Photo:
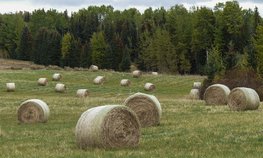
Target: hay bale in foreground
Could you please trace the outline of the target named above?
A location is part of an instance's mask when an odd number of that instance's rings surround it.
[[[46,86],[48,82],[48,79],[46,78],[39,78],[38,81],[38,85],[41,86]]]
[[[105,81],[105,77],[103,76],[98,76],[94,79],[93,83],[94,81],[94,84],[98,84],[96,85],[103,84]]]
[[[132,76],[135,78],[139,78],[142,74],[143,73],[139,70],[136,70],[132,72]]]
[[[89,95],[89,91],[86,89],[78,89],[76,93],[76,96],[79,97],[87,97]]]
[[[156,89],[154,88],[156,88],[154,84],[150,83],[146,83],[144,87],[144,90],[148,91],[152,91]]]
[[[54,73],[52,77],[52,80],[55,81],[60,81],[62,77],[63,76],[59,73]]]
[[[199,89],[191,89],[190,93],[189,94],[189,98],[195,100],[193,99],[197,100],[201,98],[199,97],[200,95]]]
[[[15,91],[15,86],[16,88],[15,83],[6,83],[7,92],[11,92]]]
[[[155,96],[142,93],[137,93],[130,96],[125,100],[124,105],[130,107],[137,115],[139,119],[140,123],[142,127],[146,127],[150,126],[159,125],[160,123],[160,122],[162,111],[160,103],[156,97]]]
[[[57,92],[64,93],[66,89],[66,86],[65,85],[61,83],[57,83],[55,87],[55,91]]]
[[[120,85],[123,86],[130,86],[131,83],[129,79],[123,79],[120,81]]]
[[[220,84],[216,84],[209,86],[206,90],[204,94],[204,99],[207,105],[227,105],[227,99],[230,92],[230,90],[227,86]]]
[[[90,68],[90,70],[94,72],[99,70],[98,66],[95,65],[91,65]]]
[[[136,115],[132,110],[127,107],[118,105],[108,105],[104,106],[101,106],[90,109],[83,113],[79,119],[76,126],[75,132],[76,140],[78,147],[84,149],[90,147],[113,148],[133,147],[138,146],[139,142],[140,134],[140,125],[138,119]]]
[[[50,111],[48,106],[44,101],[37,99],[31,99],[26,101],[21,104],[18,110],[18,118],[19,122],[24,123],[43,123],[48,121],[48,118],[50,114]]]
[[[200,89],[202,85],[202,83],[200,82],[194,82],[193,85],[193,89]]]
[[[231,110],[238,111],[250,110],[254,110],[258,109],[259,105],[260,105],[260,101],[259,96],[255,90],[250,88],[240,87],[236,88],[234,88],[230,93],[228,99],[228,106],[229,106]]]

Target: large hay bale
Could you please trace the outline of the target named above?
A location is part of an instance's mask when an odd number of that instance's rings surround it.
[[[129,79],[123,79],[120,81],[120,85],[123,86],[130,86],[131,83]]]
[[[228,99],[228,106],[229,106],[231,110],[239,111],[250,110],[254,110],[258,109],[258,108],[260,104],[260,100],[259,96],[255,90],[250,88],[240,87],[236,87],[238,88],[234,88],[230,93]]]
[[[136,113],[138,117],[142,127],[146,127],[160,124],[160,122],[162,111],[160,103],[156,97],[155,96],[142,93],[137,93],[130,96],[125,100],[124,105],[125,105],[129,107]]]
[[[90,68],[91,71],[95,71],[94,72],[99,70],[98,66],[94,65],[91,65]]]
[[[52,77],[52,80],[55,81],[60,81],[62,77],[63,76],[59,73],[54,73]]]
[[[202,85],[202,83],[200,82],[194,82],[193,85],[193,89],[200,89]]]
[[[200,95],[199,89],[191,89],[190,93],[189,94],[189,98],[192,99],[196,99],[197,100],[201,98],[199,97]]]
[[[38,123],[38,122],[42,123],[47,122],[48,118],[50,114],[50,111],[48,106],[44,101],[37,99],[31,99],[26,101],[21,104],[18,110],[18,118],[19,122],[24,123]]]
[[[152,91],[156,89],[154,88],[156,88],[154,84],[150,83],[146,83],[144,87],[144,90],[148,91]]]
[[[58,92],[62,93],[65,92],[66,88],[66,86],[65,85],[61,83],[57,83],[55,87],[55,91]]]
[[[46,86],[48,82],[48,79],[46,78],[39,78],[38,81],[38,85],[42,86]]]
[[[220,84],[215,84],[210,86],[206,89],[206,90],[204,94],[204,99],[207,105],[226,105],[227,103],[227,99],[230,92],[230,90],[227,86]]]
[[[89,91],[86,89],[78,89],[76,93],[76,96],[79,97],[87,97],[89,95]]]
[[[94,84],[99,84],[97,85],[102,84],[103,84],[105,80],[105,77],[103,76],[97,76],[94,80],[94,82],[93,80]]]
[[[15,83],[6,83],[7,92],[11,92],[15,91],[15,86],[16,88]]]
[[[132,72],[132,76],[135,78],[139,78],[142,74],[143,73],[139,70],[136,70]]]
[[[77,123],[75,131],[76,141],[78,146],[83,149],[90,147],[112,148],[127,147],[134,147],[139,144],[140,132],[140,125],[138,119],[136,115],[132,110],[127,107],[118,105],[107,105],[105,106],[101,106],[90,109],[83,113],[79,119]]]

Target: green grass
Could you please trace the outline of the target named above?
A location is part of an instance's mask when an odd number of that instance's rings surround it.
[[[51,81],[52,74],[58,71],[44,70],[29,71],[23,70],[16,71],[6,70],[0,72],[0,157],[7,158],[7,157],[26,158],[30,157],[47,158],[52,157],[56,158],[61,157],[105,157],[109,158],[122,157],[154,157],[158,158],[175,157],[253,157],[262,157],[263,147],[263,116],[262,107],[255,111],[239,112],[231,112],[227,106],[205,106],[204,101],[195,101],[187,100],[187,96],[194,81],[202,81],[205,77],[195,76],[181,76],[161,75],[157,76],[145,75],[141,78],[132,78],[128,73],[106,72],[79,72],[59,71],[63,76],[62,82],[68,87],[67,92],[63,94],[57,93],[53,90],[57,82]],[[139,146],[131,149],[92,149],[82,150],[77,148],[74,134],[75,126],[81,114],[86,110],[92,107],[109,104],[121,104],[130,95],[136,92],[144,92],[143,87],[145,82],[151,82],[155,84],[157,88],[153,93],[160,101],[163,109],[163,113],[160,126],[141,129],[141,137]],[[36,98],[41,99],[48,103],[51,111],[50,117],[47,123],[41,124],[19,124],[17,120],[17,110],[21,102],[31,98]],[[76,90],[80,88],[86,88],[90,90],[90,96],[85,99],[75,98]],[[92,80],[98,75],[105,75],[107,80],[105,84],[100,86],[92,84]],[[16,82],[17,91],[9,93],[5,91],[5,82]],[[48,86],[44,87],[37,86],[37,79],[40,77],[46,77],[50,80]],[[122,78],[126,78],[130,79],[132,83],[130,87],[120,87],[119,83]]]

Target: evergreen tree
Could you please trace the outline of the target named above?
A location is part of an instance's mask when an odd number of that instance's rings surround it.
[[[258,73],[262,75],[263,77],[263,26],[259,26],[257,27],[256,36],[254,42],[256,53],[257,65],[257,69]]]
[[[124,49],[121,62],[119,66],[121,71],[126,71],[130,69],[131,61],[130,54],[129,53],[129,49],[126,45],[125,48],[126,49]]]
[[[33,58],[32,55],[32,36],[27,26],[25,26],[22,32],[19,45],[18,50],[18,59],[23,60],[31,60]]]
[[[91,53],[91,48],[90,43],[86,42],[85,43],[82,47],[80,58],[80,66],[83,67],[89,67],[92,63],[91,55],[92,51]]]

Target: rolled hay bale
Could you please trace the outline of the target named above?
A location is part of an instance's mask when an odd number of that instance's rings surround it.
[[[190,93],[189,94],[189,98],[195,100],[197,100],[201,98],[199,97],[200,95],[199,89],[191,89]]]
[[[138,146],[139,142],[140,134],[140,124],[136,115],[130,108],[124,106],[116,105],[106,105],[92,108],[83,113],[79,119],[77,123],[75,131],[76,141],[78,146],[83,149],[90,147],[112,148],[129,147],[134,147]]]
[[[46,78],[39,78],[38,81],[38,85],[41,86],[46,86],[48,82],[48,79]]]
[[[232,90],[231,91],[228,97],[228,106],[229,106],[231,110],[237,111],[254,110],[258,109],[258,108],[260,104],[260,100],[259,96],[255,90],[250,88],[241,87],[237,87]]]
[[[136,70],[132,72],[132,76],[135,78],[139,78],[142,74],[143,73],[139,70]]]
[[[150,83],[146,83],[144,87],[144,90],[148,91],[152,91],[156,89],[154,88],[156,88],[154,84]]]
[[[103,76],[98,76],[93,80],[94,84],[100,85],[98,84],[103,84],[105,81],[105,77]]]
[[[11,92],[15,91],[15,86],[16,88],[15,83],[6,83],[7,92]]]
[[[227,99],[230,92],[230,90],[227,86],[220,84],[216,84],[209,86],[205,91],[204,95],[204,99],[207,105],[227,105]]]
[[[50,114],[50,111],[48,106],[44,101],[37,99],[31,99],[26,101],[21,104],[18,110],[18,119],[20,123],[43,123],[48,121],[48,118]]]
[[[200,89],[202,85],[202,83],[200,82],[194,82],[193,85],[193,89]]]
[[[94,65],[91,65],[90,68],[91,71],[95,71],[94,72],[99,70],[98,66]]]
[[[61,83],[57,83],[55,87],[55,91],[57,92],[64,93],[66,89],[66,86],[65,85]]]
[[[63,76],[59,73],[54,73],[52,77],[52,80],[55,81],[60,81],[62,77]]]
[[[129,79],[123,79],[120,81],[120,85],[123,86],[130,86],[131,83]]]
[[[152,72],[152,75],[158,75],[158,72]]]
[[[89,95],[89,91],[86,89],[78,89],[76,93],[76,96],[79,97],[87,97]]]
[[[161,124],[160,123],[161,116],[162,112],[162,109],[160,103],[156,97],[155,96],[142,93],[135,93],[127,98],[124,103],[124,105],[130,107],[137,115],[139,119],[140,123],[142,127],[147,127],[157,125]]]

